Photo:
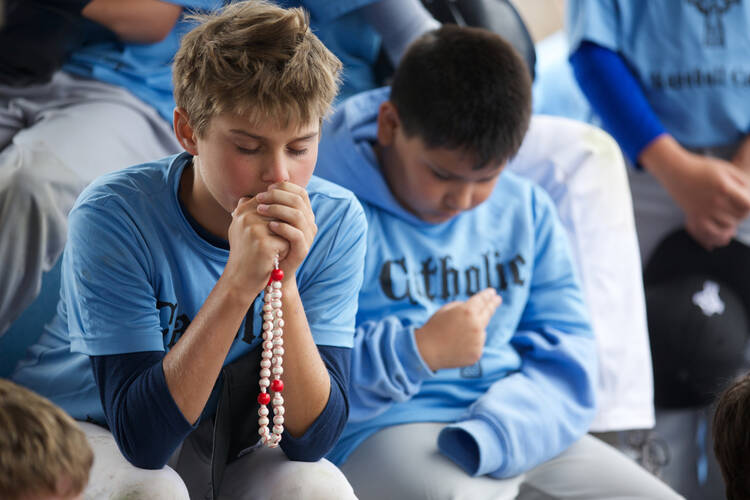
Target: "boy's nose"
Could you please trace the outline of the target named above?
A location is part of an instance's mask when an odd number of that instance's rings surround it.
[[[462,183],[450,191],[446,201],[449,208],[453,210],[467,210],[471,207],[473,195],[473,189],[470,183]]]
[[[289,170],[286,164],[285,158],[281,155],[274,155],[269,158],[267,163],[264,167],[263,180],[269,184],[289,181]]]

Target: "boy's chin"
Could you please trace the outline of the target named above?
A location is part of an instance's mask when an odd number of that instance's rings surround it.
[[[447,222],[459,215],[462,211],[452,211],[450,212],[442,212],[427,214],[422,214],[420,217],[423,221],[434,224],[437,224]]]

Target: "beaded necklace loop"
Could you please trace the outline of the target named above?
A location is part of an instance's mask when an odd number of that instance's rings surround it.
[[[283,372],[282,359],[284,352],[282,335],[284,324],[281,299],[282,295],[281,284],[284,274],[279,265],[277,256],[274,260],[274,268],[265,290],[263,310],[263,338],[259,381],[260,391],[257,400],[260,405],[258,412],[259,434],[264,445],[270,448],[274,448],[278,446],[282,436],[284,419],[284,401],[281,393],[284,387],[281,378]],[[269,387],[274,393],[272,401],[274,414],[272,431],[269,430],[269,411],[267,406],[271,400],[271,395],[266,391]],[[272,376],[273,380],[268,379]]]

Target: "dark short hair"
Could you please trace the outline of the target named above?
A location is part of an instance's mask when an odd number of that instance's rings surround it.
[[[714,443],[714,452],[721,469],[725,484],[727,500],[750,500],[750,374],[746,374],[737,380],[721,394],[717,402],[712,428]]]
[[[531,111],[531,81],[528,69],[513,47],[499,36],[484,29],[446,25],[436,30],[428,32],[412,43],[396,69],[392,83],[390,100],[396,108],[406,135],[410,137],[418,136],[429,148],[459,149],[476,156],[478,169],[493,161],[502,162],[511,158],[518,150],[528,127]]]

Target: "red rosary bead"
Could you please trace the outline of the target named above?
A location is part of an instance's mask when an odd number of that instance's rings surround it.
[[[279,269],[273,269],[271,275],[271,281],[280,281],[284,278],[284,274],[283,270]]]
[[[269,394],[264,392],[260,392],[258,396],[257,400],[259,404],[264,405],[270,404],[269,403],[271,399]]]
[[[271,381],[270,388],[275,392],[282,392],[284,387],[283,381],[279,379],[275,379]]]

